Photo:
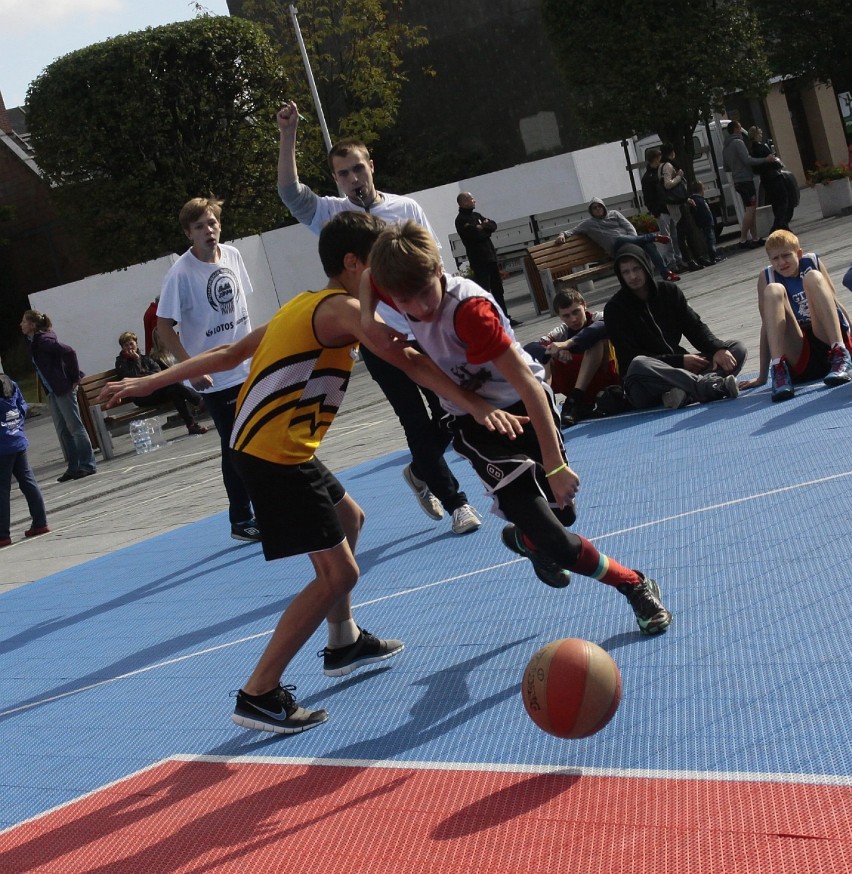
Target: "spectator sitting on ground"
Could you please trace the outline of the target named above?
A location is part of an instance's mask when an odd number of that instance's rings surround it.
[[[839,302],[830,276],[816,253],[804,253],[796,236],[788,230],[778,230],[769,235],[765,247],[770,263],[760,272],[757,287],[761,323],[759,376],[740,383],[741,390],[763,385],[771,376],[771,401],[782,401],[794,397],[794,384],[812,381],[824,374],[822,382],[831,387],[852,381],[852,366],[849,316]]]
[[[149,395],[133,398],[134,405],[141,408],[157,406],[164,403],[171,402],[186,426],[189,434],[198,435],[207,433],[208,429],[196,422],[188,408],[188,403],[194,403],[195,393],[179,382],[158,390]],[[115,368],[118,379],[136,378],[158,372],[163,368],[150,357],[140,353],[137,335],[129,330],[120,335],[118,341],[122,352],[115,358]]]
[[[621,385],[613,349],[607,338],[602,312],[588,311],[584,297],[577,289],[566,285],[553,297],[553,308],[561,320],[561,324],[524,348],[531,357],[544,365],[547,378],[554,393],[567,396],[561,414],[561,428],[568,428],[580,421],[596,416],[595,398],[598,392],[612,385]]]
[[[594,197],[589,204],[588,209],[591,217],[581,222],[572,230],[560,233],[556,240],[559,244],[564,243],[567,236],[578,234],[587,235],[613,258],[624,245],[633,244],[645,251],[654,263],[660,276],[670,281],[675,281],[675,274],[667,270],[656,243],[666,244],[672,242],[668,236],[657,233],[637,235],[634,227],[623,214],[616,210],[608,210],[603,200]]]
[[[615,349],[626,397],[634,407],[641,409],[663,404],[666,408],[677,409],[691,402],[708,402],[738,395],[736,376],[741,370],[747,355],[746,347],[739,341],[723,341],[717,338],[688,303],[684,295],[675,283],[655,280],[645,252],[634,246],[624,246],[615,259],[615,272],[621,286],[604,308],[604,318],[609,338]],[[699,352],[691,353],[680,345],[684,336]]]

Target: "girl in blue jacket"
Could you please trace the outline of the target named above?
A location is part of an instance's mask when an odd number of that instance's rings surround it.
[[[27,502],[33,525],[25,532],[26,538],[48,533],[45,505],[38,484],[30,467],[27,456],[28,441],[24,432],[24,422],[27,406],[17,384],[4,374],[0,372],[0,548],[10,546],[10,504],[11,482],[13,474]]]

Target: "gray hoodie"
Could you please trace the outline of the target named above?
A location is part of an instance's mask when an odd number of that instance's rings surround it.
[[[565,232],[566,236],[572,234],[582,234],[589,237],[611,256],[613,255],[614,243],[617,238],[625,236],[637,236],[635,228],[622,213],[616,210],[608,210],[602,219],[591,217],[579,223],[573,230]],[[591,208],[595,205],[601,205],[606,209],[605,203],[599,198],[593,198],[590,202],[588,208],[591,216]]]

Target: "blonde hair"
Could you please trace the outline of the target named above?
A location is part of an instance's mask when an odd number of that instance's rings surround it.
[[[138,342],[138,337],[134,332],[130,331],[125,331],[120,334],[118,340],[120,346],[122,347],[131,340]]]
[[[392,295],[410,294],[421,290],[439,271],[442,266],[442,260],[435,240],[425,228],[412,220],[388,226],[380,235],[371,250],[369,262],[373,279],[381,289]]]
[[[787,250],[796,251],[800,249],[800,242],[797,236],[788,230],[780,229],[771,233],[766,240],[765,249],[767,252],[783,250]]]

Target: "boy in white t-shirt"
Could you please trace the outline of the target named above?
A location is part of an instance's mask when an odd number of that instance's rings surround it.
[[[191,199],[183,207],[178,218],[191,246],[172,267],[164,279],[157,311],[157,332],[165,348],[181,361],[220,345],[237,341],[252,332],[245,295],[252,293],[252,286],[240,253],[235,247],[220,243],[222,201],[212,197]],[[232,370],[202,377],[193,384],[204,396],[206,405],[219,434],[222,447],[222,477],[228,497],[231,535],[234,539],[250,542],[261,540],[248,493],[230,459],[229,442],[234,421],[237,396],[250,368],[247,361]]]

